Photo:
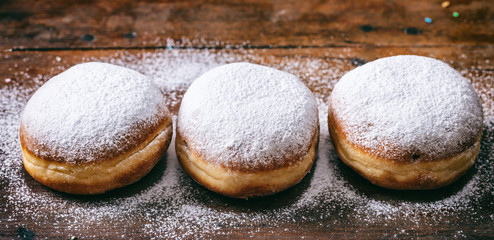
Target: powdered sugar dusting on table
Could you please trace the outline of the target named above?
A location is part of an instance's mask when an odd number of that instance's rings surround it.
[[[285,166],[286,160],[297,157],[302,160],[312,141],[313,135],[318,126],[317,104],[314,97],[308,88],[294,75],[271,68],[259,65],[246,63],[232,63],[212,69],[194,81],[185,94],[182,101],[177,120],[177,130],[186,141],[188,146],[203,157],[212,163],[228,167],[236,166],[245,169],[257,169],[269,166]]]
[[[156,86],[145,76],[135,71],[106,63],[91,62],[77,65],[54,77],[42,86],[31,98],[24,110],[21,120],[27,139],[34,139],[39,149],[28,149],[36,155],[42,157],[53,157],[70,163],[79,162],[90,162],[108,157],[109,153],[118,154],[134,147],[129,144],[136,144],[134,139],[142,130],[160,124],[157,115],[161,116],[163,111],[167,111],[164,105],[163,96]]]
[[[331,107],[347,138],[350,142],[364,147],[377,156],[386,158],[412,160],[412,155],[421,160],[436,159],[441,159],[461,152],[475,142],[482,128],[483,120],[481,102],[472,86],[457,71],[440,61],[430,58],[410,55],[384,58],[374,61],[359,67],[345,74],[335,87],[331,96]]]
[[[460,72],[471,81],[483,102],[484,114],[484,133],[479,158],[467,175],[458,182],[441,190],[424,192],[401,192],[389,191],[373,186],[340,163],[329,139],[327,126],[328,94],[336,82],[351,66],[352,55],[344,55],[336,59],[309,57],[277,57],[244,51],[175,50],[169,51],[121,52],[115,55],[93,60],[109,62],[137,70],[152,78],[168,97],[169,105],[179,105],[182,94],[193,80],[188,73],[199,75],[216,66],[231,62],[244,61],[268,65],[278,69],[287,71],[301,78],[314,92],[318,104],[321,133],[318,154],[313,170],[300,184],[275,196],[245,200],[231,200],[207,191],[191,180],[181,169],[176,159],[173,144],[169,149],[165,161],[160,162],[152,172],[138,183],[102,196],[78,197],[53,192],[37,184],[23,169],[21,159],[18,136],[20,115],[29,97],[39,85],[29,88],[12,81],[11,85],[0,87],[0,130],[3,134],[0,146],[0,183],[8,194],[0,197],[0,201],[7,204],[0,209],[10,217],[0,224],[0,228],[13,231],[28,219],[33,219],[32,223],[52,230],[51,234],[100,238],[116,236],[109,229],[123,229],[134,235],[121,235],[122,239],[140,236],[154,238],[211,238],[215,236],[225,236],[238,230],[253,236],[260,231],[281,234],[285,232],[304,232],[297,228],[299,223],[309,223],[313,226],[327,230],[328,238],[338,238],[342,235],[332,235],[332,229],[347,226],[358,226],[354,231],[372,231],[376,228],[386,228],[395,234],[380,237],[387,238],[403,238],[414,236],[423,228],[433,229],[438,223],[446,222],[460,229],[462,225],[480,221],[487,221],[480,212],[492,210],[477,208],[478,203],[489,201],[493,210],[492,200],[494,189],[492,180],[494,151],[494,94],[492,86],[494,73],[471,71],[468,66],[459,68]],[[36,83],[45,81],[50,76],[33,76]],[[86,236],[88,230],[94,231],[99,229],[98,236]],[[396,227],[397,219],[408,224]],[[182,69],[181,73],[173,73],[173,69]],[[22,81],[31,79],[23,75]],[[48,221],[55,224],[46,227]],[[54,61],[54,68],[60,66]],[[349,232],[347,237],[351,237],[353,233]]]

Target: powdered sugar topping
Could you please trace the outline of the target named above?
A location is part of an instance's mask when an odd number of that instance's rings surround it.
[[[308,149],[318,125],[318,117],[317,104],[314,97],[308,88],[294,75],[267,67],[246,63],[234,63],[215,68],[206,73],[193,82],[184,97],[179,111],[177,125],[178,132],[184,136],[189,147],[213,163],[228,166],[234,165],[254,169],[269,166],[281,166],[285,165],[286,158],[302,158]]]
[[[494,166],[494,94],[492,86],[494,73],[468,61],[450,61],[462,75],[470,80],[482,99],[485,119],[481,150],[476,163],[460,180],[444,188],[432,191],[397,192],[380,188],[368,182],[339,160],[328,135],[327,123],[329,94],[335,83],[349,70],[354,68],[351,59],[362,55],[353,48],[344,48],[344,54],[329,58],[314,56],[297,55],[288,57],[276,55],[277,50],[258,51],[246,50],[196,50],[119,51],[100,56],[86,60],[108,62],[136,70],[153,79],[167,97],[168,106],[178,106],[186,89],[193,80],[211,68],[230,62],[247,61],[273,67],[293,74],[301,78],[313,91],[319,106],[320,139],[314,167],[301,183],[281,193],[266,197],[243,200],[227,199],[196,184],[181,168],[176,156],[173,140],[164,159],[145,177],[137,183],[101,196],[79,197],[55,192],[34,181],[23,169],[18,137],[20,114],[31,94],[45,81],[65,67],[53,59],[52,67],[38,75],[30,76],[22,70],[14,73],[10,86],[0,86],[0,132],[4,133],[0,147],[0,181],[2,193],[0,197],[0,211],[5,216],[0,222],[0,232],[13,239],[17,231],[33,231],[36,238],[72,238],[167,238],[178,239],[201,238],[208,239],[229,236],[299,236],[306,239],[317,238],[322,229],[327,238],[346,238],[372,236],[391,239],[414,238],[427,235],[448,238],[482,237],[490,233],[492,218],[494,184],[493,180]],[[35,68],[39,58],[26,57],[26,65]],[[482,58],[471,53],[471,57],[483,62]],[[383,229],[380,236],[374,229]],[[49,56],[39,52],[49,62]],[[32,80],[34,85],[25,84]]]
[[[35,93],[27,104],[22,116],[21,123],[25,131],[27,147],[37,155],[65,161],[70,163],[77,162],[89,162],[119,154],[128,149],[136,146],[137,140],[148,136],[137,136],[151,126],[158,124],[157,114],[166,110],[163,97],[159,90],[147,77],[133,70],[105,63],[92,62],[77,65],[52,78]]]
[[[448,157],[453,154],[460,153],[465,147],[474,143],[482,127],[483,119],[481,103],[475,91],[468,81],[455,70],[443,62],[430,58],[410,55],[384,58],[368,63],[345,74],[336,85],[330,98],[331,102],[331,107],[346,134],[349,141],[369,149],[381,149],[371,151],[378,156],[397,159],[404,158],[414,158],[427,159]]]

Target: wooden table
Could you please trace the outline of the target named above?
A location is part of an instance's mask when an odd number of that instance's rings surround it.
[[[388,238],[471,239],[494,238],[494,180],[493,176],[494,154],[494,4],[491,0],[475,1],[452,1],[448,7],[442,8],[442,1],[355,0],[319,1],[135,1],[129,0],[105,1],[47,1],[5,0],[0,3],[0,95],[1,139],[0,154],[0,238],[58,238],[62,239],[111,238],[254,238],[267,239],[290,238],[344,238],[375,239]],[[99,196],[72,196],[51,191],[35,181],[23,170],[17,144],[16,126],[20,112],[28,98],[42,83],[72,65],[89,60],[107,61],[131,67],[156,77],[157,69],[143,64],[153,64],[153,60],[161,60],[175,67],[190,64],[198,71],[220,64],[235,61],[250,61],[289,71],[299,76],[313,91],[323,107],[335,82],[346,72],[369,61],[397,54],[412,54],[430,56],[445,61],[472,81],[482,100],[486,118],[481,153],[475,166],[459,181],[445,188],[434,191],[391,191],[373,186],[338,161],[325,131],[322,135],[315,167],[300,184],[282,193],[267,197],[244,200],[226,198],[205,190],[191,180],[181,171],[172,149],[150,174],[136,184]],[[162,89],[171,100],[168,106],[176,113],[186,86]],[[175,190],[162,190],[171,186],[165,181],[175,181]],[[98,211],[110,213],[100,215]]]

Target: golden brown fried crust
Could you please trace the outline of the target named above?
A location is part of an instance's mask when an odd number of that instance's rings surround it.
[[[312,142],[304,143],[305,147],[302,151],[293,152],[286,154],[289,155],[284,157],[283,161],[272,161],[268,164],[258,165],[254,167],[242,164],[243,160],[247,161],[250,159],[237,159],[230,161],[227,165],[219,163],[221,168],[227,168],[234,171],[249,172],[253,173],[263,171],[267,171],[274,170],[286,167],[298,163],[300,159],[304,158],[306,154],[312,146]],[[194,150],[190,145],[194,145],[189,143],[194,143],[193,139],[189,139],[177,128],[176,133],[177,139],[181,139],[184,145],[186,145],[190,152],[202,159],[206,159],[206,157],[201,155],[199,152]],[[311,139],[318,138],[319,134],[319,122],[317,122],[317,127],[313,130]],[[292,149],[287,149],[288,151]]]
[[[254,171],[251,169],[246,171],[242,168],[228,168],[210,163],[190,149],[180,134],[176,135],[176,152],[180,163],[186,172],[196,181],[207,188],[213,191],[230,197],[241,198],[270,195],[286,189],[300,182],[305,175],[309,172],[316,156],[316,150],[319,137],[319,131],[317,130],[314,135],[308,149],[303,158],[273,170],[272,166],[259,170]]]
[[[142,142],[132,149],[114,158],[88,163],[80,163],[72,164],[38,158],[29,151],[22,145],[22,156],[25,168],[31,176],[41,183],[56,190],[68,193],[77,194],[97,194],[128,185],[139,180],[149,172],[162,157],[166,152],[171,140],[173,130],[171,118],[168,118]]]
[[[375,149],[371,149],[353,142],[347,141],[352,147],[364,152],[365,152],[375,158],[396,163],[413,163],[431,161],[436,161],[438,157],[428,152],[416,148],[413,152],[394,146],[392,142],[385,143],[384,141]],[[345,139],[349,139],[349,132],[344,127],[344,120],[338,117],[336,113],[332,110],[332,106],[330,101],[328,115],[328,126],[332,123],[331,127],[335,130],[337,130],[340,136]],[[478,142],[478,135],[473,136],[462,136],[467,137],[466,141],[462,141],[459,146],[460,151],[451,149],[449,153],[443,154],[442,158],[450,158],[455,156],[470,148]],[[483,133],[481,128],[479,134]]]
[[[412,161],[407,158],[403,160],[398,159],[378,157],[366,148],[355,144],[348,141],[340,123],[336,119],[330,108],[328,118],[328,126],[333,144],[341,160],[362,176],[375,184],[386,188],[404,190],[410,190],[433,189],[445,186],[459,179],[474,163],[480,149],[481,131],[478,135],[475,142],[459,153],[452,154],[445,158],[419,158]]]
[[[97,152],[97,158],[91,161],[92,162],[105,161],[109,161],[127,152],[131,152],[135,147],[143,142],[145,142],[155,133],[156,129],[165,124],[171,124],[171,119],[169,111],[164,108],[158,111],[158,113],[155,117],[158,121],[142,123],[135,123],[135,126],[131,128],[133,132],[131,138],[125,139],[125,142],[119,148],[112,151],[103,151]],[[23,148],[32,155],[47,161],[54,161],[62,163],[68,163],[68,161],[62,157],[57,155],[50,147],[40,143],[36,138],[34,133],[28,132],[21,121],[20,128],[20,141]],[[88,159],[71,159],[72,162],[81,163],[85,163],[90,162]],[[47,153],[42,156],[38,153]]]

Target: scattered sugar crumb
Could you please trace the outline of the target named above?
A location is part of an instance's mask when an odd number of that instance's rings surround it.
[[[492,180],[494,169],[494,118],[493,73],[460,70],[463,76],[471,80],[483,103],[484,117],[484,134],[480,155],[472,170],[456,184],[440,191],[442,195],[434,192],[414,193],[389,191],[373,186],[340,163],[329,139],[327,124],[328,96],[334,85],[348,68],[351,51],[347,51],[343,59],[332,59],[309,57],[298,57],[288,58],[259,55],[246,50],[234,52],[226,50],[185,50],[121,52],[113,56],[97,59],[85,59],[107,62],[128,67],[150,76],[167,96],[171,109],[178,107],[183,94],[194,79],[211,68],[230,62],[245,61],[266,65],[289,72],[301,78],[314,93],[318,102],[321,132],[317,161],[309,176],[293,188],[274,196],[244,200],[232,200],[207,191],[191,180],[182,170],[176,159],[173,143],[169,149],[165,161],[160,162],[152,172],[140,182],[107,195],[90,197],[80,197],[61,194],[40,186],[23,170],[18,137],[20,114],[29,98],[50,76],[31,76],[24,72],[17,72],[16,79],[32,79],[35,85],[30,89],[17,84],[0,86],[0,130],[2,134],[0,144],[0,185],[5,188],[6,196],[0,196],[0,201],[7,204],[0,209],[8,217],[0,228],[11,229],[26,221],[52,231],[52,234],[98,238],[116,237],[109,229],[125,228],[129,234],[121,237],[144,236],[152,238],[210,238],[214,236],[226,236],[236,230],[243,230],[242,234],[253,236],[260,232],[275,234],[290,226],[305,223],[324,229],[330,229],[349,225],[358,226],[358,234],[364,234],[369,229],[381,227],[394,229],[384,234],[382,238],[400,238],[413,236],[425,227],[431,229],[438,223],[455,219],[450,225],[460,227],[464,224],[479,221],[492,221],[494,214],[487,220],[481,211],[493,211],[494,184]],[[460,231],[447,234],[452,238],[463,238],[470,233]],[[479,209],[478,203],[488,201],[487,209]],[[395,222],[406,222],[407,226],[395,226]],[[288,228],[288,232],[301,230]],[[99,233],[92,237],[88,232]],[[44,226],[47,221],[52,226]]]

